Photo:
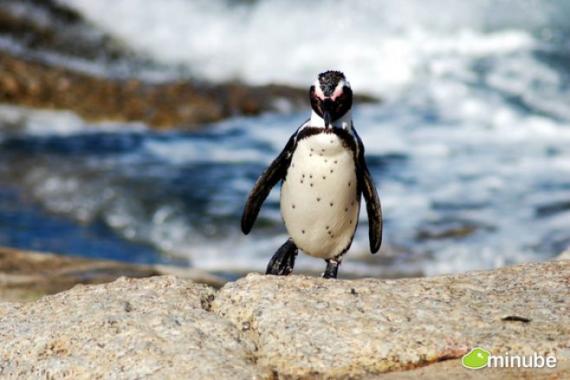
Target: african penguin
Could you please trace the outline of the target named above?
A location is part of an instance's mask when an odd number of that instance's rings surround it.
[[[268,264],[266,274],[287,275],[292,273],[298,248],[309,255],[325,259],[327,265],[323,277],[336,278],[339,264],[352,243],[358,221],[361,195],[364,195],[369,222],[370,251],[375,254],[380,248],[382,236],[382,215],[380,202],[373,180],[365,162],[363,145],[353,125],[351,116],[352,90],[343,73],[336,71],[327,71],[320,74],[310,89],[311,116],[290,138],[284,149],[258,179],[248,197],[241,220],[242,231],[246,234],[250,232],[263,202],[276,184],[282,180],[280,204],[281,213],[290,237],[277,251]]]

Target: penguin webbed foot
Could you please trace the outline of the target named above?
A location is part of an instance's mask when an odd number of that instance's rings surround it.
[[[295,259],[299,250],[290,238],[278,249],[269,262],[266,270],[266,274],[286,276],[292,273],[295,263]]]
[[[338,268],[340,264],[340,260],[331,259],[327,259],[326,262],[327,262],[327,266],[325,272],[324,272],[322,277],[326,279],[336,279],[338,274]]]

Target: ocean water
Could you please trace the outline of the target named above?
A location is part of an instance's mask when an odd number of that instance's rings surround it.
[[[344,70],[355,91],[383,98],[383,103],[356,106],[353,121],[365,143],[369,166],[380,191],[385,217],[383,250],[372,257],[368,251],[366,215],[362,212],[359,230],[341,271],[346,274],[380,276],[449,273],[551,258],[570,245],[570,23],[570,3],[563,1],[334,1],[216,1],[58,0],[80,11],[92,24],[146,58],[168,68],[164,77],[190,75],[216,82],[235,79],[254,84],[275,82],[308,87],[317,73],[329,68]],[[0,108],[0,186],[0,215],[18,216],[13,204],[21,204],[25,227],[0,222],[0,243],[97,257],[97,244],[112,257],[132,261],[167,261],[225,273],[263,270],[269,258],[286,237],[278,209],[278,188],[270,195],[250,236],[242,236],[238,226],[243,204],[257,176],[280,151],[291,133],[308,117],[308,110],[249,117],[238,117],[204,127],[201,132],[154,132],[142,125],[90,124],[71,114],[4,106]],[[301,256],[297,268],[318,271],[325,265],[319,260]]]

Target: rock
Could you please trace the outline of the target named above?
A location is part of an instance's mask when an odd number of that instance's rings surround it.
[[[495,230],[493,226],[487,225],[474,221],[457,218],[451,218],[442,220],[424,223],[414,238],[419,241],[449,239],[462,239],[471,236],[481,230],[491,231]]]
[[[115,79],[93,76],[66,68],[38,62],[32,59],[12,56],[6,53],[0,52],[0,102],[16,104],[32,107],[69,110],[88,120],[97,121],[105,120],[131,122],[144,122],[156,128],[167,128],[178,127],[193,129],[206,123],[213,122],[238,114],[253,115],[278,109],[278,101],[285,99],[295,107],[307,103],[306,91],[286,86],[249,86],[238,83],[212,85],[185,80],[181,80],[162,83],[148,83],[138,79]]]
[[[540,205],[536,207],[536,211],[535,212],[536,216],[540,218],[552,216],[556,214],[566,212],[570,210],[570,200],[560,200]]]
[[[570,248],[569,248],[563,252],[558,256],[557,255],[556,260],[570,260]]]
[[[550,352],[570,360],[570,263],[558,261],[539,264],[529,264],[485,272],[427,278],[392,280],[378,280],[374,279],[335,281],[298,276],[283,278],[253,275],[226,285],[219,293],[212,305],[212,310],[241,328],[257,345],[258,366],[269,368],[285,377],[315,377],[336,378],[357,377],[413,368],[448,359],[459,358],[477,345],[497,354],[507,352],[523,355]]]
[[[416,380],[418,379],[425,380],[458,379],[465,380],[497,380],[514,379],[518,380],[523,379],[532,380],[537,379],[562,380],[567,379],[570,372],[570,360],[561,362],[553,369],[547,368],[543,368],[536,370],[516,368],[510,368],[469,370],[462,367],[460,360],[448,360],[408,371],[387,373],[377,376],[366,377],[363,379],[398,380]]]
[[[295,108],[308,106],[308,92],[306,88],[301,89],[283,85],[252,86],[237,82],[211,84],[193,79],[186,78],[171,67],[166,67],[140,55],[84,19],[80,13],[58,1],[50,0],[2,0],[0,4],[0,37],[13,41],[17,48],[0,51],[0,102],[33,107],[73,111],[86,120],[107,121],[144,122],[152,127],[163,128],[179,127],[193,129],[235,115],[255,115],[269,111],[290,111]],[[165,80],[161,83],[142,80],[144,70],[156,73],[169,73],[178,80]],[[355,99],[360,102],[377,101],[373,97],[359,95]]]
[[[142,59],[110,36],[97,29],[94,25],[85,21],[80,13],[55,0],[1,0],[0,5],[0,34],[10,39],[14,44],[19,46],[18,50],[27,55],[40,57],[42,52],[49,52],[53,55],[77,57],[88,62],[98,61],[102,63],[108,63],[128,60],[136,64],[142,63]]]
[[[111,284],[82,286],[29,303],[0,303],[0,377],[107,378],[174,378],[345,379],[475,378],[510,379],[545,377],[555,379],[570,378],[570,262],[552,261],[544,263],[527,264],[490,271],[426,278],[391,280],[368,279],[354,280],[332,280],[303,276],[278,277],[253,274],[225,286],[219,291],[171,276],[142,279],[120,279]],[[557,355],[558,365],[555,369],[494,369],[470,370],[462,368],[459,359],[477,345],[496,354],[528,355],[533,353]]]
[[[188,278],[200,283],[204,283],[218,288],[222,286],[225,280],[200,270],[192,268],[181,268],[162,265],[152,266],[118,262],[107,260],[94,260],[76,257],[18,250],[4,247],[0,247],[0,300],[16,301],[33,300],[47,294],[51,294],[67,290],[77,284],[95,284],[113,281],[122,276],[137,277],[147,277],[168,274],[175,274],[181,277]]]
[[[39,108],[70,110],[87,120],[100,121],[144,122],[150,126],[161,129],[177,127],[187,129],[194,129],[231,116],[240,115],[256,115],[264,112],[303,107],[308,105],[307,90],[281,85],[250,86],[237,82],[214,85],[192,80],[177,80],[161,83],[151,83],[138,79],[116,79],[94,76],[67,68],[39,62],[32,59],[13,56],[0,51],[0,102]],[[355,101],[368,102],[377,100],[368,96],[357,96]]]
[[[0,378],[140,378],[145,377],[162,378],[219,379],[253,378],[264,373],[255,367],[253,343],[241,338],[240,333],[232,324],[207,311],[210,301],[214,296],[214,291],[208,287],[173,277],[157,277],[145,279],[121,279],[111,284],[95,286],[78,286],[69,291],[34,302],[21,304],[0,314]]]

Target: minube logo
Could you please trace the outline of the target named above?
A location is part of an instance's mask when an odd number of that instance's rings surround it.
[[[475,347],[468,353],[462,357],[462,365],[467,368],[472,369],[478,369],[486,367],[488,365],[488,361],[490,354],[490,352],[486,350],[479,347]]]
[[[555,368],[557,364],[557,360],[555,356],[551,355],[544,356],[537,353],[528,356],[514,355],[507,353],[500,355],[493,355],[488,351],[480,347],[475,347],[468,353],[462,357],[462,364],[465,368],[472,369],[479,369],[487,367],[492,368]]]

